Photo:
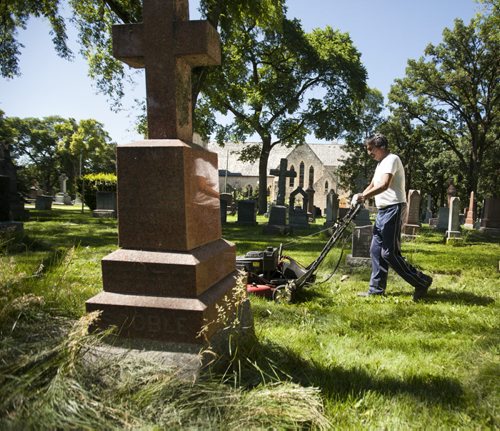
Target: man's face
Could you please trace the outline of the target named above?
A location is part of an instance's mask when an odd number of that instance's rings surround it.
[[[381,148],[377,147],[372,144],[367,144],[366,147],[367,152],[374,160],[379,161],[383,159],[386,153],[386,152],[385,148]]]

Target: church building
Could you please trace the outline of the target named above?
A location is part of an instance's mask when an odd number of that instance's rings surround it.
[[[296,172],[296,177],[286,178],[286,189],[285,202],[288,203],[289,196],[299,185],[305,192],[309,189],[314,189],[314,205],[324,213],[326,206],[326,196],[332,190],[338,195],[342,206],[346,205],[349,197],[348,192],[340,188],[337,171],[343,160],[347,155],[342,144],[337,143],[323,144],[309,144],[305,143],[293,148],[287,148],[283,146],[276,146],[271,151],[268,164],[267,190],[270,202],[275,202],[278,191],[278,177],[270,174],[271,169],[279,169],[281,159],[286,158],[288,162],[287,169]],[[219,180],[220,192],[231,192],[238,189],[245,197],[254,194],[259,184],[259,167],[258,160],[253,163],[243,162],[239,160],[240,153],[244,146],[253,144],[226,143],[223,148],[214,142],[207,143],[207,149],[218,154]]]

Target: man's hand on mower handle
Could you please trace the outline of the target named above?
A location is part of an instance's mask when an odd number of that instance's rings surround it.
[[[363,203],[365,199],[362,193],[358,193],[354,195],[353,196],[351,202],[351,207],[353,207],[357,205],[355,204],[362,203]]]

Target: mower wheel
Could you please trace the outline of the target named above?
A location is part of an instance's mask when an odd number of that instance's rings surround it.
[[[292,291],[288,285],[281,285],[277,287],[276,288],[272,295],[273,300],[278,303],[290,303],[292,300]]]

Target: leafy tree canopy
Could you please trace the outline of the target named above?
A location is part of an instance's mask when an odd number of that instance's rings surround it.
[[[398,117],[405,116],[416,125],[421,125],[425,130],[422,135],[428,143],[443,144],[456,162],[457,171],[450,175],[456,178],[462,175],[466,193],[482,191],[489,195],[498,195],[500,190],[497,173],[490,170],[492,157],[499,152],[499,96],[500,35],[498,7],[491,9],[491,14],[478,16],[467,25],[456,19],[454,28],[443,30],[443,41],[436,46],[431,44],[426,48],[424,56],[417,60],[409,60],[405,77],[396,81],[391,90],[389,97],[394,114]],[[481,184],[488,184],[491,189],[485,190]],[[491,182],[492,176],[498,179]]]

